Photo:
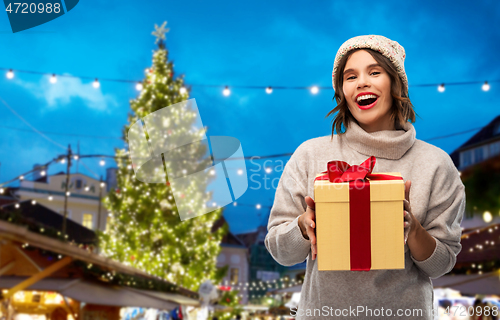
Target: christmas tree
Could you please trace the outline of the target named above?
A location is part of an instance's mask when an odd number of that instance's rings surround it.
[[[216,229],[212,226],[222,215],[222,208],[196,216],[196,212],[204,212],[205,204],[211,198],[211,193],[205,191],[209,178],[196,180],[196,188],[187,188],[178,196],[191,200],[190,205],[194,218],[184,220],[180,219],[173,192],[178,192],[171,187],[168,179],[179,172],[175,168],[162,163],[164,181],[160,183],[145,183],[136,179],[132,162],[126,150],[115,149],[118,168],[116,189],[110,191],[103,201],[105,206],[110,213],[106,232],[100,234],[100,247],[104,255],[195,291],[205,279],[210,279],[215,283],[219,283],[226,270],[216,268],[216,259],[220,251],[220,241],[228,230],[227,223]],[[189,99],[189,90],[185,87],[182,76],[174,78],[173,63],[168,60],[168,52],[165,45],[166,22],[160,27],[156,26],[155,36],[158,47],[153,53],[153,64],[151,68],[146,69],[141,91],[137,98],[130,102],[132,113],[129,113],[128,122],[123,131],[125,142],[130,127],[139,120],[158,110]],[[173,141],[187,137],[193,141],[200,139],[200,133],[182,128],[191,128],[196,116],[183,108],[181,112],[172,112],[169,119],[164,119],[160,134],[167,136]],[[207,151],[203,144],[192,144],[170,152],[199,158],[201,166],[207,167],[207,161],[200,159]],[[146,132],[146,139],[153,135],[159,132]],[[145,156],[149,156],[150,150],[142,150]],[[198,168],[191,168],[193,172]]]

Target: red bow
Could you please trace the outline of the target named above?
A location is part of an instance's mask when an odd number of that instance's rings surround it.
[[[315,180],[328,180],[332,183],[336,183],[352,181],[359,180],[364,180],[367,178],[371,180],[398,180],[403,178],[390,175],[378,174],[373,174],[371,173],[376,162],[376,158],[372,156],[359,165],[355,165],[351,166],[347,163],[343,161],[333,160],[328,162],[327,166],[327,170],[322,172],[321,171],[322,175],[315,178]]]

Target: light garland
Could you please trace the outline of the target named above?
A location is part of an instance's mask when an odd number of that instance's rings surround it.
[[[318,94],[320,90],[332,90],[333,88],[329,86],[313,86],[307,87],[277,86],[231,86],[231,88],[251,89],[264,90],[267,95],[273,93],[274,89],[291,90],[307,90],[314,95]],[[6,74],[7,79],[14,79],[14,71],[21,73],[29,73],[33,74],[46,75],[50,77],[49,80],[51,84],[57,84],[57,77],[62,77],[82,79],[92,79],[91,77],[64,75],[58,75],[53,73],[49,73],[21,70],[17,70],[5,68],[0,68],[0,70],[8,70]],[[447,85],[472,85],[481,84],[482,91],[488,91],[491,89],[490,82],[500,82],[500,80],[492,80],[493,81],[451,82],[446,84]],[[101,81],[113,82],[130,83],[135,84],[136,91],[142,91],[144,87],[142,81],[121,79],[101,79]],[[230,86],[226,85],[217,85],[193,84],[192,87],[216,87],[223,88],[222,93],[226,97],[230,96],[231,92]],[[445,92],[445,87],[445,83],[440,84],[425,84],[409,85],[409,87],[423,87],[436,86],[439,93]],[[94,78],[92,85],[96,89],[100,87],[100,83],[98,78]],[[187,93],[186,87],[182,86],[179,90],[180,94],[183,95]],[[154,80],[154,75],[152,75],[150,80]],[[145,69],[146,73],[147,73],[149,69]]]

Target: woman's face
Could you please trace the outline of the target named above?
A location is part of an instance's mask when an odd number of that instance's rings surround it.
[[[390,119],[392,103],[391,88],[391,81],[389,75],[366,50],[360,50],[355,52],[348,58],[343,75],[343,92],[349,109],[351,113],[365,131],[369,133],[384,130],[395,130],[394,121]]]

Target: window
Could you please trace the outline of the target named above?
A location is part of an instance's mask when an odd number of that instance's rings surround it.
[[[233,284],[237,284],[239,281],[239,269],[237,268],[231,268],[230,273],[230,282]]]
[[[89,213],[85,213],[83,214],[82,225],[85,227],[89,229],[93,229],[93,214]]]
[[[477,163],[478,163],[484,160],[484,157],[483,148],[481,147],[474,149],[474,155],[475,157],[474,162]]]
[[[82,184],[83,184],[81,179],[77,179],[75,185],[76,189],[78,190],[82,188]]]
[[[461,152],[460,157],[460,167],[463,168],[468,166],[472,164],[472,150],[469,150]]]
[[[496,156],[496,155],[500,154],[500,141],[499,141],[492,143],[488,146],[490,147],[489,149],[490,157]]]
[[[110,231],[110,224],[111,218],[109,215],[106,220],[106,224],[105,231],[108,232]]]

